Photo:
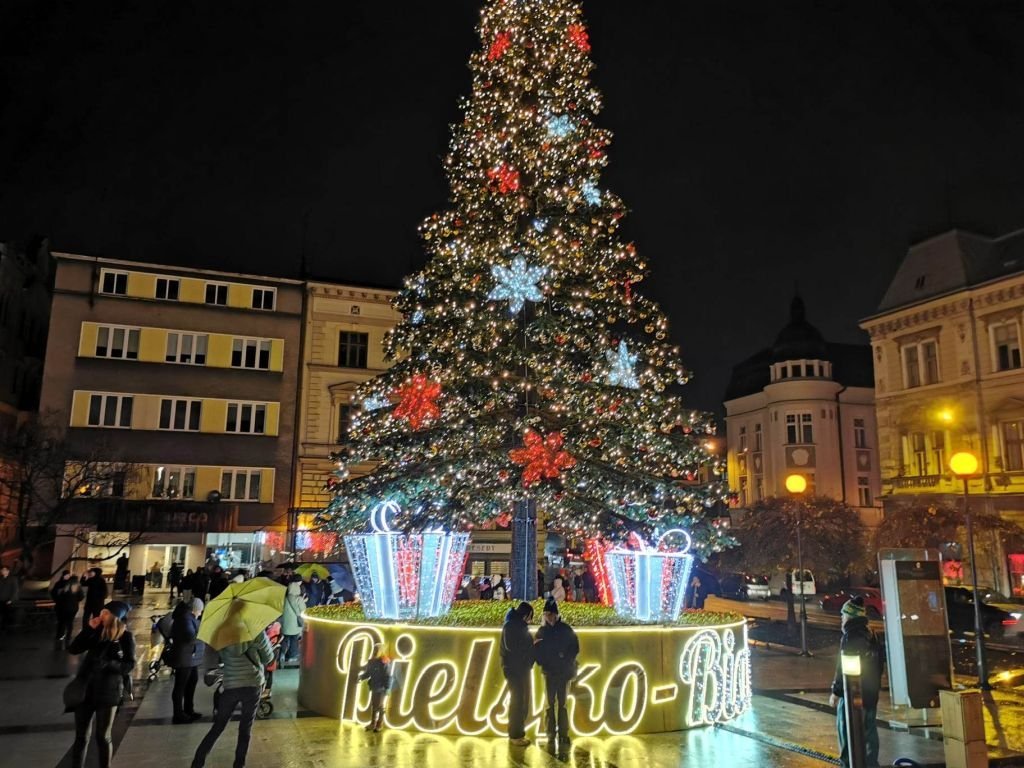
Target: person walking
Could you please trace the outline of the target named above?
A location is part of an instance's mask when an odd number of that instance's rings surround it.
[[[508,715],[510,743],[517,746],[527,746],[531,743],[525,736],[525,723],[532,698],[532,669],[535,662],[535,646],[529,631],[528,622],[532,619],[534,611],[531,603],[523,601],[507,612],[501,634],[500,656],[502,669],[509,691],[509,710]]]
[[[384,725],[384,718],[385,702],[391,686],[391,662],[382,643],[375,643],[372,650],[373,655],[360,674],[360,679],[367,682],[371,695],[371,723],[366,727],[366,731],[380,732]]]
[[[180,563],[174,562],[171,566],[168,573],[169,595],[169,599],[173,601],[176,596],[180,598],[181,596],[182,567]]]
[[[136,644],[133,635],[126,627],[126,619],[129,607],[125,602],[113,601],[103,606],[96,616],[90,618],[83,629],[70,644],[69,652],[73,654],[86,654],[79,666],[76,678],[84,684],[79,701],[65,703],[75,715],[75,738],[72,750],[72,768],[84,768],[90,733],[94,719],[96,724],[95,735],[100,768],[109,768],[112,754],[112,727],[117,708],[131,689],[131,674],[135,665]]]
[[[127,592],[131,585],[127,583],[128,579],[128,575],[129,559],[126,553],[122,553],[115,562],[115,568],[114,587],[115,591]]]
[[[100,567],[92,567],[87,572],[88,576],[82,584],[85,591],[85,595],[83,615],[83,630],[92,619],[99,615],[107,600],[107,586]]]
[[[188,603],[195,597],[200,597],[194,594],[195,579],[195,575],[192,569],[188,569],[182,577],[180,587],[181,595],[183,600]]]
[[[174,684],[172,694],[173,724],[188,724],[203,717],[194,708],[194,695],[198,680],[198,669],[204,657],[205,644],[197,639],[199,620],[204,607],[203,602],[196,597],[189,603],[179,602],[172,613],[172,622],[170,636],[171,643],[168,664],[174,671]]]
[[[227,646],[218,653],[223,666],[222,690],[214,717],[213,725],[197,747],[192,763],[192,768],[203,768],[210,752],[227,725],[237,707],[242,707],[234,760],[234,768],[244,768],[253,725],[265,680],[264,669],[273,661],[273,654],[266,632],[259,632],[253,640]],[[243,624],[241,631],[246,631]]]
[[[597,601],[596,591],[596,580],[590,565],[585,565],[582,571],[581,578],[583,593],[583,600],[589,603],[593,603]]]
[[[841,608],[841,630],[840,653],[828,703],[836,708],[836,721],[841,765],[845,768],[850,768],[849,747],[843,677],[841,663],[843,655],[857,655],[860,659],[861,676],[860,680],[863,705],[863,724],[866,766],[878,766],[879,738],[876,720],[883,662],[881,645],[875,633],[869,628],[863,598],[859,596],[846,602]]]
[[[284,662],[290,662],[298,659],[299,651],[299,640],[303,627],[302,617],[305,607],[301,592],[301,577],[298,581],[288,583],[282,617],[282,630],[283,640],[281,654]]]
[[[0,630],[7,631],[13,626],[14,618],[14,604],[18,598],[19,584],[16,577],[7,566],[0,565]]]
[[[553,748],[556,743],[569,744],[568,721],[566,702],[568,684],[576,676],[579,645],[577,636],[573,629],[561,619],[557,602],[550,597],[545,604],[543,614],[543,623],[537,632],[535,649],[537,662],[543,672],[546,689],[548,747]]]
[[[51,594],[54,600],[54,610],[57,624],[56,629],[55,646],[57,650],[69,648],[74,630],[74,624],[80,605],[84,598],[79,579],[68,572],[69,577],[65,580],[58,582]]]

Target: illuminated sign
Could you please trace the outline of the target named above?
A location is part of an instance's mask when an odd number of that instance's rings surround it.
[[[324,715],[363,725],[370,723],[370,690],[358,677],[375,643],[384,643],[389,650],[397,687],[387,702],[385,721],[389,728],[473,736],[507,736],[508,690],[499,665],[500,630],[342,622],[307,617],[304,662],[300,677],[299,700],[305,707]],[[582,649],[577,678],[570,684],[568,706],[571,732],[579,736],[616,735],[673,731],[730,720],[748,709],[751,695],[750,658],[743,621],[728,625],[694,628],[641,626],[577,629]],[[539,668],[535,668],[532,703],[526,730],[541,731],[545,690]]]

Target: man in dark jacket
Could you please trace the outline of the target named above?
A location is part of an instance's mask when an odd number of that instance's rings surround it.
[[[311,607],[325,604],[328,595],[325,584],[316,573],[310,575],[310,580],[306,587],[307,605]]]
[[[841,765],[848,768],[850,764],[843,678],[841,664],[843,654],[860,656],[861,670],[861,691],[863,703],[863,722],[866,765],[878,765],[879,745],[876,716],[882,674],[882,653],[879,641],[868,625],[863,598],[858,596],[845,603],[841,611],[842,636],[840,646],[840,656],[832,686],[830,705],[837,706],[837,726]]]
[[[88,570],[89,577],[82,584],[86,591],[83,614],[83,631],[89,624],[90,619],[99,615],[107,600],[107,586],[100,568],[94,567]]]
[[[509,690],[510,697],[509,710],[509,736],[511,743],[517,746],[527,746],[530,742],[525,737],[525,722],[532,696],[532,668],[535,662],[533,639],[530,634],[528,624],[533,615],[533,608],[529,602],[521,602],[517,607],[508,611],[502,631],[500,654],[502,668]]]
[[[568,684],[576,675],[576,660],[579,653],[579,643],[575,631],[561,619],[557,603],[552,597],[544,605],[543,623],[537,633],[536,658],[545,678],[547,703],[547,732],[549,749],[559,742],[566,745],[569,741],[566,701]]]
[[[14,604],[18,597],[18,581],[7,566],[0,566],[0,629],[7,630],[13,624],[14,616]]]
[[[187,724],[199,719],[203,716],[194,710],[194,696],[198,680],[198,669],[204,657],[205,644],[197,640],[199,619],[205,604],[199,599],[194,597],[190,603],[178,602],[172,614],[172,621],[168,665],[175,670],[172,694],[173,724]]]

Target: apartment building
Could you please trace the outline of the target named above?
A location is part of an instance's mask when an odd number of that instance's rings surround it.
[[[873,527],[880,523],[880,483],[870,347],[827,342],[807,319],[803,301],[798,296],[792,301],[789,321],[772,344],[735,367],[725,396],[728,476],[740,509],[771,496],[786,496],[785,479],[789,474],[802,474],[807,482],[807,494],[831,497],[857,510],[866,526]]]
[[[72,447],[85,458],[102,454],[133,469],[120,488],[84,489],[62,531],[77,535],[58,539],[58,548],[78,548],[78,556],[105,557],[107,541],[144,536],[130,548],[130,570],[138,575],[158,563],[164,573],[174,561],[191,568],[201,565],[212,556],[231,566],[258,562],[264,554],[260,547],[264,531],[285,528],[292,495],[292,476],[303,302],[301,281],[56,253],[56,280],[40,409],[57,413]],[[54,558],[59,563],[68,553],[57,551]]]
[[[955,229],[911,246],[897,271],[876,313],[860,324],[870,334],[873,351],[883,504],[888,515],[910,505],[961,505],[962,483],[949,472],[948,459],[955,452],[968,449],[978,457],[981,473],[970,485],[971,504],[1024,524],[1024,370],[1021,353],[1021,336],[1024,319],[1024,229],[995,239]],[[1024,542],[1018,537],[1002,537],[988,532],[978,544],[980,582],[1024,595]]]

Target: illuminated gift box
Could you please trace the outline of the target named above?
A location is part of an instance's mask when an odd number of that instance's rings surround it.
[[[401,620],[436,617],[448,612],[462,577],[468,550],[469,534],[426,531],[406,534],[393,532],[388,525],[387,516],[400,511],[394,502],[385,502],[375,507],[371,515],[372,533],[346,535],[345,541],[357,589],[367,618]]]
[[[640,622],[672,623],[681,613],[694,557],[688,553],[691,542],[689,535],[680,529],[673,529],[662,535],[653,549],[637,535],[632,536],[639,548],[614,547],[605,553],[606,565],[612,590],[613,604],[618,614]],[[686,546],[680,550],[672,550],[665,544],[667,537],[681,534],[686,540]]]

